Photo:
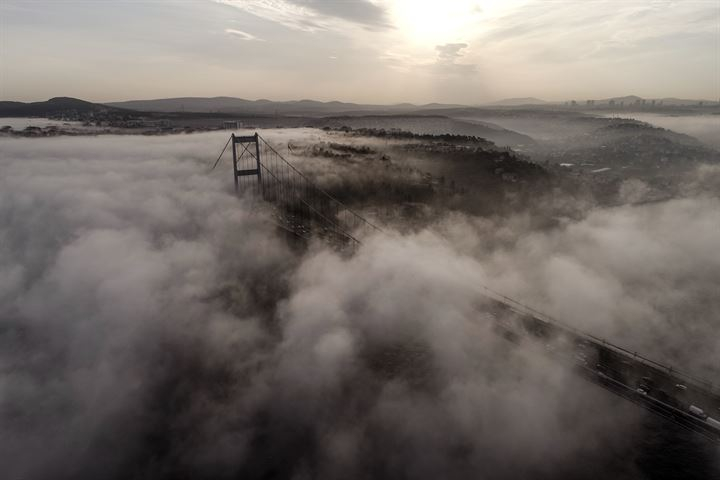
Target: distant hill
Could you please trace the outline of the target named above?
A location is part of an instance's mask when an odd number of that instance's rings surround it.
[[[460,105],[435,104],[417,105],[406,103],[392,105],[373,105],[342,102],[336,101],[324,102],[306,99],[294,101],[273,101],[265,99],[254,100],[232,97],[181,97],[174,98],[147,100],[136,100],[106,103],[110,106],[148,112],[185,112],[208,113],[260,114],[271,115],[323,115],[356,112],[405,112],[415,110],[457,107]]]
[[[605,104],[612,102],[618,103],[633,104],[644,99],[641,97],[634,95],[630,95],[628,96],[618,97],[614,97],[605,99],[597,100],[596,103],[600,103]]]
[[[696,105],[701,102],[705,105],[717,105],[720,103],[717,101],[697,99],[689,99],[667,98],[663,98],[659,100],[661,100],[664,105],[670,105],[674,106],[676,105],[680,106],[685,105]]]
[[[504,99],[497,101],[489,103],[486,105],[503,106],[512,106],[535,105],[544,105],[549,103],[547,101],[533,97],[522,97],[520,98],[512,98]]]
[[[562,148],[548,158],[551,162],[571,164],[577,167],[584,166],[591,170],[605,168],[625,177],[640,175],[644,177],[676,173],[692,168],[700,163],[720,163],[720,152],[705,146],[694,137],[657,127],[650,124],[629,119],[612,118],[597,118],[595,123],[599,126],[589,134],[581,134],[566,140]]]
[[[69,97],[55,97],[46,101],[26,103],[22,102],[6,101],[0,101],[0,117],[43,117],[66,114],[70,112],[82,113],[103,112],[115,111],[119,113],[124,111],[124,109],[117,108]]]
[[[595,100],[595,105],[607,105],[612,102],[617,105],[622,104],[626,106],[631,105],[643,104],[646,105],[651,104],[669,106],[696,106],[702,102],[703,105],[718,105],[717,101],[698,99],[660,98],[645,98],[635,95],[628,95],[630,96],[617,97]]]

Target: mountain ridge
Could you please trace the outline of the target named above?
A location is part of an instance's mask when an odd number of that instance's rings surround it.
[[[432,103],[420,105],[401,103],[389,105],[369,104],[336,101],[323,101],[308,99],[281,101],[274,101],[266,99],[250,100],[238,97],[219,96],[221,97],[177,97],[160,99],[140,100],[132,100],[117,102],[108,102],[104,105],[121,108],[127,108],[138,111],[149,112],[243,113],[274,113],[267,110],[273,110],[278,114],[322,114],[359,111],[406,111],[416,109],[426,109],[458,107],[462,105]]]
[[[129,110],[86,101],[72,97],[54,97],[45,101],[33,102],[0,101],[0,116],[14,117],[21,116],[39,116],[58,115],[69,112],[88,113],[110,112],[123,113],[133,113]]]

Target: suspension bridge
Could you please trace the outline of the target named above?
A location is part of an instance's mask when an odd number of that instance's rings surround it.
[[[647,410],[688,431],[693,432],[720,445],[720,385],[696,377],[595,336],[578,330],[485,286],[481,286],[482,294],[478,306],[478,317],[491,320],[498,334],[513,344],[530,344],[543,349],[546,354],[573,368],[585,379]],[[336,247],[355,251],[367,234],[382,231],[377,226],[316,185],[312,180],[289,162],[259,134],[242,136],[232,134],[212,168],[216,167],[231,144],[233,176],[236,193],[260,198],[271,207],[275,223],[286,232],[303,239],[319,238]]]
[[[232,144],[233,174],[236,193],[248,195],[261,199],[272,207],[274,219],[278,226],[296,236],[303,239],[320,238],[334,246],[354,250],[361,244],[360,239],[370,233],[381,231],[378,227],[315,184],[312,180],[289,162],[256,132],[249,136],[239,136],[232,134],[215,164],[215,168],[227,149],[228,145]]]

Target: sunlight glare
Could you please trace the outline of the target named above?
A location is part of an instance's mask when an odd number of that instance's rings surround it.
[[[494,2],[490,0],[447,0],[443,1],[431,0],[396,0],[393,5],[392,12],[395,24],[406,39],[414,43],[424,45],[433,45],[467,40],[480,25],[480,20],[486,8]]]

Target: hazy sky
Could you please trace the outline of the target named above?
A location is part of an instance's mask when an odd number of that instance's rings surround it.
[[[236,96],[246,98],[342,100],[373,103],[426,102],[477,103],[500,98],[534,96],[551,100],[595,98],[632,94],[649,97],[720,98],[720,0],[633,1],[629,0],[189,0],[144,1],[110,0],[65,1],[0,0],[0,99],[31,101],[57,96],[73,96],[95,101],[186,96]]]

